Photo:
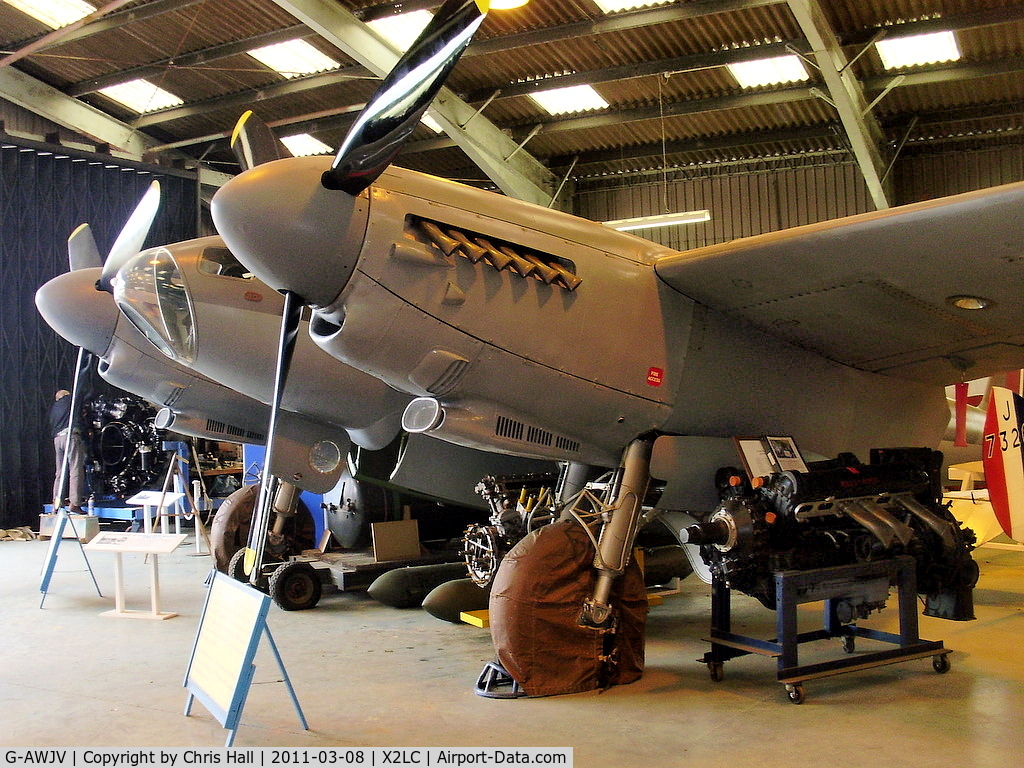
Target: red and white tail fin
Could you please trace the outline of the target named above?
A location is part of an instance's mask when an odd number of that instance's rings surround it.
[[[1024,420],[1024,398],[1009,389],[998,387],[992,387],[984,431],[983,458],[986,484],[989,491],[989,498],[995,515],[1007,536],[1016,541],[1024,540],[1024,448],[1022,444],[1022,424]]]

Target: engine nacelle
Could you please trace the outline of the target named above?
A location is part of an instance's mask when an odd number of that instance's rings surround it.
[[[909,555],[916,559],[917,592],[925,596],[925,615],[958,620],[973,619],[973,590],[979,571],[970,554],[976,537],[970,529],[962,529],[940,500],[941,453],[925,449],[873,450],[871,464],[862,464],[848,453],[834,460],[812,464],[808,472],[783,472],[749,483],[733,467],[720,470],[721,503],[706,519],[687,529],[689,543],[701,545],[701,555],[717,578],[775,609],[775,572],[831,567]],[[854,589],[844,619],[850,622],[884,606],[887,594],[857,594]]]

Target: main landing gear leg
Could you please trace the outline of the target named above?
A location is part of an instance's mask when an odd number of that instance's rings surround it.
[[[629,562],[633,546],[639,526],[643,502],[650,479],[650,463],[654,440],[653,436],[635,439],[625,450],[618,474],[619,480],[613,502],[603,511],[604,519],[594,563],[598,576],[591,599],[585,601],[579,621],[580,625],[597,629],[607,628],[612,621],[611,591],[614,582],[624,571]]]

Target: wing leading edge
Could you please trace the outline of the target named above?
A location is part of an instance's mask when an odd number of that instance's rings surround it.
[[[756,236],[664,257],[656,263],[656,273],[672,288],[705,305],[742,318],[776,336],[852,367],[932,383],[944,384],[1024,367],[1024,186],[1023,182]],[[951,296],[983,296],[992,306],[977,312],[954,307]]]

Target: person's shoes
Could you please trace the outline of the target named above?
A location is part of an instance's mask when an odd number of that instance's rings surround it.
[[[72,514],[84,514],[84,510],[81,506],[72,504],[69,508],[69,512]]]

